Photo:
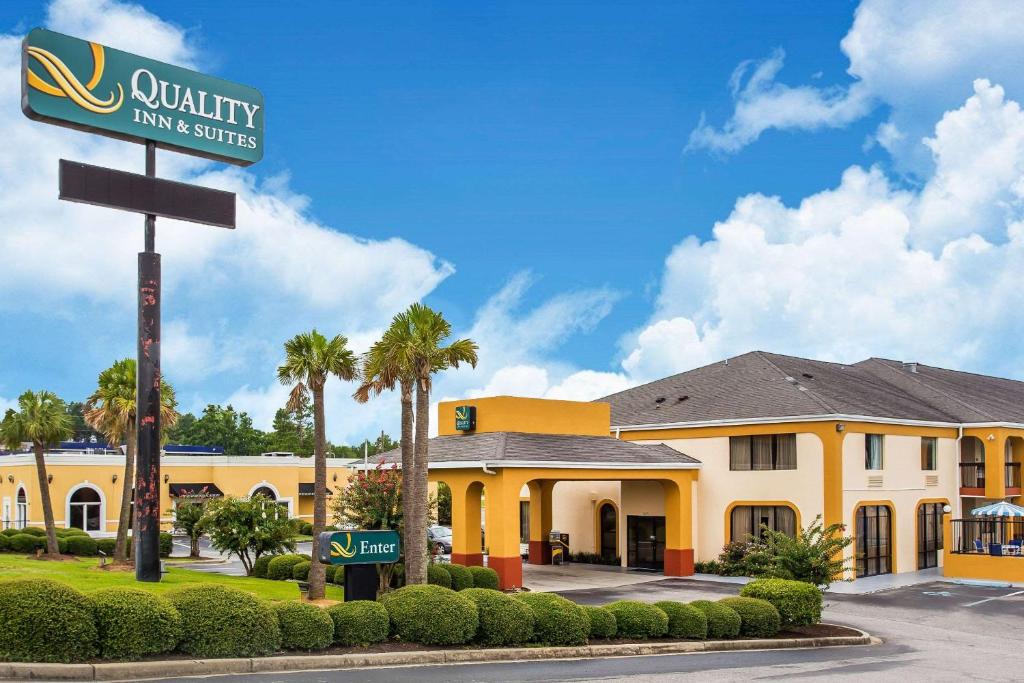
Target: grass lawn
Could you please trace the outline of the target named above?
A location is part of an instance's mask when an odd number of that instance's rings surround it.
[[[98,558],[80,558],[76,561],[60,562],[43,561],[27,558],[20,554],[0,554],[0,581],[27,578],[46,578],[63,581],[84,592],[115,586],[135,587],[161,593],[179,586],[197,583],[214,583],[251,591],[268,600],[296,600],[299,594],[296,582],[275,581],[249,577],[236,577],[175,567],[168,562],[168,572],[159,583],[136,582],[132,571],[105,571],[97,568]],[[328,584],[325,597],[339,601],[343,599],[343,589],[339,586]]]

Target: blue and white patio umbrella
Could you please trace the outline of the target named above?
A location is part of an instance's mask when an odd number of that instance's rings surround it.
[[[1009,503],[1005,501],[1001,501],[996,503],[973,509],[970,513],[974,516],[1013,517],[1024,517],[1024,507]]]

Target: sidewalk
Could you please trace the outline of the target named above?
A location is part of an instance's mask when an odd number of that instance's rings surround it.
[[[824,592],[833,594],[861,595],[943,580],[941,570],[936,568],[919,571],[859,578],[854,581],[833,583]],[[679,577],[683,579],[696,580],[728,584],[742,585],[751,581],[750,577],[729,577],[707,574],[696,574],[689,577]]]

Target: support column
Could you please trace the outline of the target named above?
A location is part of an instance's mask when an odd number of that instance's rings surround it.
[[[452,526],[453,544],[451,562],[467,566],[483,566],[483,559],[481,540],[481,494],[483,487],[479,481],[456,481],[448,481],[452,494]]]
[[[522,480],[510,481],[506,479],[504,470],[499,470],[496,476],[488,478],[485,493],[486,516],[485,520],[488,555],[488,566],[497,571],[499,578],[499,588],[503,590],[522,586],[522,560],[520,555],[519,532],[519,495],[522,485]]]
[[[671,479],[662,481],[665,499],[666,526],[665,531],[664,572],[665,576],[689,576],[694,574],[694,553],[692,539],[692,488],[695,475],[691,472],[683,472]]]
[[[1006,495],[1005,467],[1006,461],[1005,454],[1006,434],[1001,430],[992,430],[980,437],[984,445],[985,461],[985,497],[989,499],[1003,499]]]
[[[552,526],[552,492],[555,482],[551,480],[535,480],[528,483],[530,496],[529,509],[529,563],[536,565],[551,564],[551,548],[549,537]]]

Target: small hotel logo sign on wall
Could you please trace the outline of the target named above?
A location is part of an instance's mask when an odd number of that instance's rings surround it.
[[[260,161],[263,154],[263,95],[256,89],[43,29],[34,29],[24,38],[22,104],[23,111],[32,118],[135,142],[153,141],[164,148],[244,166]]]
[[[400,538],[398,532],[391,530],[374,531],[324,532],[320,537],[320,555],[319,559],[321,563],[338,565],[359,564],[392,563],[397,562],[400,556]]]
[[[455,429],[458,431],[471,431],[475,430],[476,424],[476,406],[459,406],[455,408]]]

